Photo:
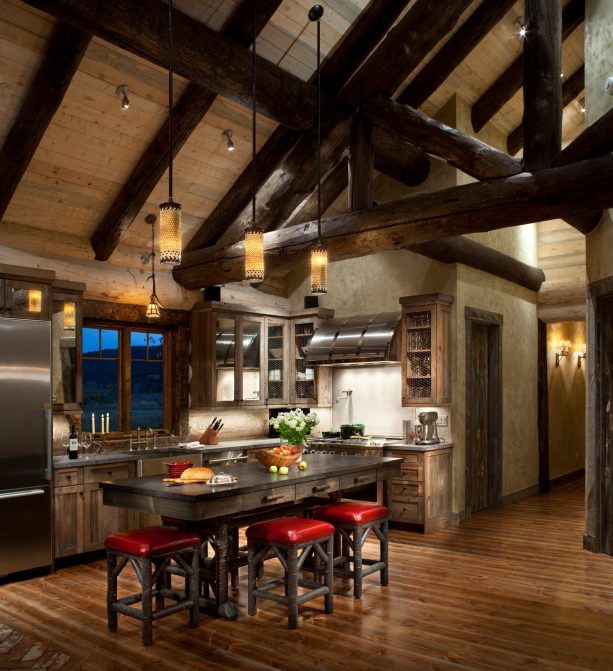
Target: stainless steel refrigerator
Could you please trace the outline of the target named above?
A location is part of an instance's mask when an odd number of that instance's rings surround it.
[[[0,576],[30,569],[52,565],[51,470],[52,465],[51,436],[52,427],[51,400],[51,322],[0,318]]]

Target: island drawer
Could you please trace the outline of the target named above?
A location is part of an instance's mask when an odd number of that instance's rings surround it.
[[[292,485],[290,486],[273,488],[245,494],[243,498],[243,509],[248,510],[268,505],[276,505],[282,503],[293,502],[295,499],[296,488]]]
[[[400,479],[405,480],[420,482],[424,481],[424,469],[423,465],[414,465],[403,463],[401,467],[401,473]]]
[[[420,524],[423,523],[423,505],[419,502],[398,502],[392,501],[391,508],[391,519],[395,521]]]
[[[423,496],[423,483],[417,482],[406,482],[394,479],[391,484],[391,499],[400,501],[411,500],[411,497],[419,497]]]
[[[83,473],[81,468],[74,468],[68,469],[57,469],[54,473],[54,487],[63,486],[82,484],[82,477]]]
[[[341,476],[340,479],[340,490],[357,487],[376,482],[377,478],[376,473],[354,473]]]
[[[299,499],[320,495],[324,495],[331,492],[335,492],[339,490],[339,477],[332,477],[296,484],[296,498]]]
[[[423,463],[423,454],[415,452],[398,451],[394,452],[393,450],[391,456],[403,459],[405,464],[419,464]]]
[[[133,462],[124,462],[97,466],[87,467],[84,470],[84,483],[92,483],[107,480],[112,480],[127,479],[134,476],[133,467]]]

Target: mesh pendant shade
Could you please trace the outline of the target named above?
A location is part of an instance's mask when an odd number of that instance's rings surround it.
[[[316,294],[323,294],[327,293],[327,285],[328,255],[327,250],[319,241],[311,250],[311,293]]]
[[[160,204],[160,263],[166,265],[177,265],[181,263],[181,205],[171,201]]]
[[[28,290],[28,312],[39,313],[42,311],[42,292],[39,290]]]
[[[74,302],[65,302],[63,308],[63,327],[64,331],[70,332],[74,332],[76,327],[76,307]]]
[[[263,239],[263,230],[257,227],[252,226],[245,230],[245,279],[252,281],[258,281],[260,282],[264,280],[264,262]]]

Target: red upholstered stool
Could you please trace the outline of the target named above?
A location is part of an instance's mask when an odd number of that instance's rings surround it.
[[[142,620],[142,643],[149,646],[152,642],[152,621],[185,609],[190,611],[189,627],[196,627],[198,622],[198,576],[200,540],[197,534],[163,526],[155,526],[131,531],[117,533],[106,538],[105,543],[107,550],[107,614],[109,631],[116,631],[118,622],[117,612]],[[141,592],[118,599],[118,577],[129,561],[141,584]],[[185,593],[179,594],[164,587],[166,570],[172,561],[177,563],[187,575]],[[164,608],[164,598],[173,599],[177,603]],[[153,611],[152,596],[156,597],[156,609]],[[143,606],[139,609],[132,606],[141,601]]]
[[[352,578],[354,582],[354,597],[359,599],[362,595],[363,578],[377,571],[381,571],[380,580],[383,586],[388,585],[388,528],[389,508],[375,503],[356,501],[334,503],[316,508],[313,513],[313,518],[333,524],[336,530],[336,555],[334,561],[335,566],[340,566],[336,573],[344,577]],[[376,534],[380,544],[380,560],[363,559],[362,548],[371,529]],[[353,569],[349,568],[352,563]]]
[[[325,596],[325,613],[333,612],[333,553],[334,527],[329,523],[310,519],[285,517],[256,523],[248,527],[246,533],[248,544],[248,615],[256,615],[258,598],[268,599],[288,606],[288,626],[295,629],[298,625],[298,605],[318,596]],[[257,585],[258,568],[266,559],[277,557],[285,569],[285,578],[271,581],[265,584]],[[315,576],[325,574],[324,584],[315,580],[299,578],[298,573],[309,555],[313,555]],[[285,586],[285,596],[270,591],[279,586]],[[298,586],[308,588],[308,592],[298,595]]]

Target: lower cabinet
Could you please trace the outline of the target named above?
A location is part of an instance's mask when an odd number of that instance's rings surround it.
[[[135,477],[135,462],[123,462],[115,464],[60,469],[55,472],[54,501],[55,505],[55,547],[54,556],[58,558],[95,550],[103,548],[104,540],[110,534],[139,526],[140,521],[137,513],[112,506],[104,506],[102,502],[102,491],[99,485],[99,481],[124,479]]]
[[[390,508],[390,521],[422,526],[425,533],[448,525],[451,517],[451,447],[445,447],[428,451],[392,450],[390,456],[402,458],[401,476],[391,479],[388,492],[388,504]]]

